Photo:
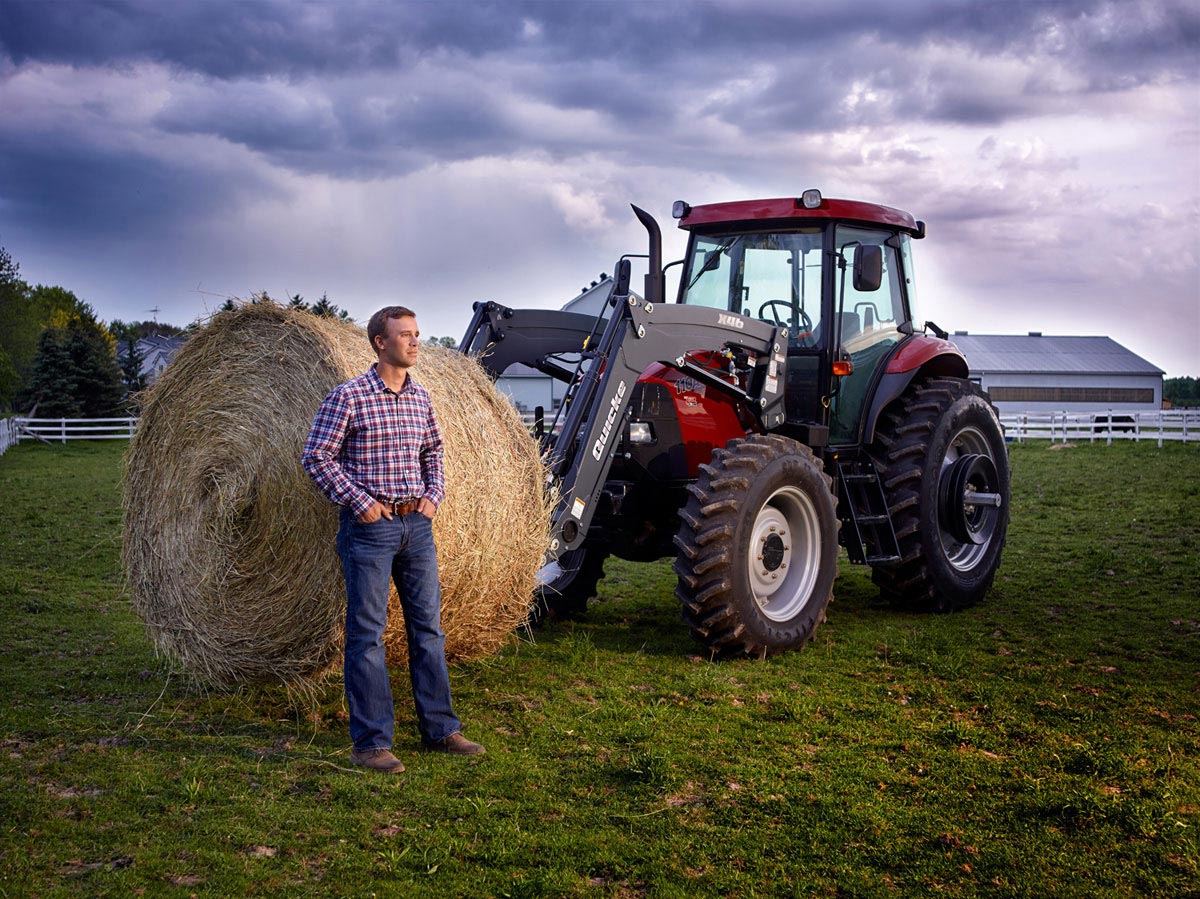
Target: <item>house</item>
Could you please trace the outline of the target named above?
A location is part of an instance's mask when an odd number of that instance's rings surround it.
[[[139,371],[147,386],[153,382],[169,363],[187,339],[185,336],[150,335],[136,340],[135,351],[141,360]],[[123,344],[119,349],[122,356],[126,355]]]
[[[972,335],[965,331],[955,331],[950,338],[967,357],[971,379],[981,385],[1001,412],[1089,412],[1110,410],[1133,411],[1156,411],[1162,408],[1163,371],[1110,338],[1101,336],[1046,336],[1037,331],[1024,335]]]

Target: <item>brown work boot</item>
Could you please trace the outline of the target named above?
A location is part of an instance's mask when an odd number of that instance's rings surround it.
[[[422,741],[422,748],[426,750],[459,755],[480,755],[486,752],[485,747],[466,739],[461,733],[457,732],[439,741]]]
[[[365,750],[352,749],[350,759],[352,763],[384,773],[395,774],[405,771],[404,764],[398,760],[388,748],[377,748]]]

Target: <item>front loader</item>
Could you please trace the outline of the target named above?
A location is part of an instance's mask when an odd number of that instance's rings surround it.
[[[801,197],[697,206],[677,202],[673,213],[690,235],[676,302],[666,303],[659,227],[649,213],[633,208],[649,234],[649,268],[642,297],[630,290],[629,258],[620,260],[604,312],[599,317],[478,302],[460,350],[476,355],[495,378],[518,361],[568,385],[554,420],[537,422],[548,479],[558,498],[539,602],[550,615],[579,614],[595,592],[608,555],[644,562],[674,555],[683,615],[694,636],[714,654],[763,656],[802,646],[822,621],[832,594],[839,542],[854,563],[871,565],[875,582],[891,600],[944,611],[981,600],[995,576],[1008,525],[1009,474],[1005,442],[993,407],[967,376],[966,360],[934,325],[935,337],[914,328],[911,241],[924,236],[924,224],[891,207],[824,198],[810,190]]]

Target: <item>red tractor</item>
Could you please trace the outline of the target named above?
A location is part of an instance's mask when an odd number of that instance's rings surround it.
[[[678,597],[692,634],[715,654],[763,656],[802,646],[822,621],[832,593],[839,542],[854,563],[871,565],[874,581],[888,599],[923,608],[954,610],[978,602],[989,589],[999,564],[1008,524],[1009,468],[1003,432],[987,396],[968,377],[968,362],[935,324],[914,327],[915,291],[911,247],[926,229],[905,212],[876,204],[823,198],[817,190],[799,197],[695,206],[677,201],[672,212],[689,235],[676,303],[665,303],[660,230],[651,215],[633,207],[651,237],[643,298],[629,291],[630,259],[620,259],[605,312],[599,317],[479,303],[460,350],[477,355],[495,377],[515,362],[525,363],[569,385],[554,421],[537,420],[549,481],[558,498],[541,596],[544,610],[555,615],[579,614],[593,595],[609,554],[639,562],[674,556]]]

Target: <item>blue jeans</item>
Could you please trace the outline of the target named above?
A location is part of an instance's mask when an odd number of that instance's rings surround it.
[[[350,717],[350,734],[356,750],[392,747],[395,714],[382,637],[387,620],[389,581],[395,579],[404,617],[408,646],[409,669],[421,737],[428,741],[439,741],[460,730],[461,724],[452,709],[449,680],[444,649],[446,639],[440,623],[440,588],[431,520],[420,512],[366,524],[358,522],[350,509],[342,508],[337,543],[347,589],[347,604],[344,679]]]

